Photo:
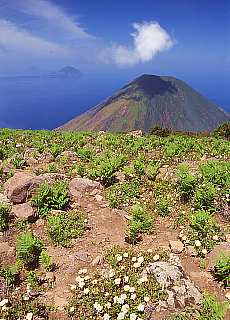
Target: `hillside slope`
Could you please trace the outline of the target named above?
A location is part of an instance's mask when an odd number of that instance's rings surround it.
[[[152,75],[142,75],[124,87],[119,91],[100,104],[65,124],[59,129],[64,130],[91,131],[97,131],[101,130],[117,132],[125,132],[137,129],[141,129],[147,133],[153,125],[158,125],[176,130],[195,131],[209,131],[213,129],[223,122],[230,120],[230,116],[182,81],[172,77],[163,77]]]

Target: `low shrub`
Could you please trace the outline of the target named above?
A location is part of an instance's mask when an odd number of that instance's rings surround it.
[[[86,220],[82,213],[70,212],[62,212],[57,215],[53,215],[48,218],[48,226],[47,231],[50,238],[55,244],[65,246],[69,246],[71,242],[72,239],[75,238],[80,237],[83,233],[85,229]]]
[[[222,281],[225,287],[230,287],[230,256],[229,252],[228,254],[221,253],[219,258],[217,262],[214,267],[214,274],[216,278],[220,281]]]
[[[39,216],[44,217],[53,209],[61,210],[65,209],[65,208],[69,201],[68,190],[68,186],[66,182],[60,181],[50,185],[47,183],[42,184],[38,190],[37,194],[32,198],[32,205],[36,207],[37,207],[38,212]]]
[[[7,204],[0,202],[0,231],[3,231],[8,228],[9,218],[10,208]]]
[[[135,205],[132,209],[132,214],[131,219],[129,222],[129,227],[128,238],[131,243],[136,243],[138,239],[138,235],[141,233],[148,232],[152,229],[153,225],[153,219],[146,210],[146,209],[139,205]]]
[[[29,231],[22,234],[17,237],[16,246],[16,255],[19,262],[28,267],[32,267],[37,265],[39,258],[41,252],[43,248],[43,243],[34,235]]]
[[[188,200],[193,196],[198,180],[197,182],[197,177],[191,174],[187,165],[183,164],[181,164],[178,168],[177,175],[179,179],[178,180],[178,190],[180,193],[183,199],[184,200]]]
[[[106,196],[109,202],[109,206],[113,208],[118,207],[123,204],[134,202],[132,201],[139,196],[140,188],[139,182],[135,181],[128,181],[130,182],[125,182],[117,183],[109,187],[106,191]]]
[[[53,269],[54,265],[52,257],[50,256],[46,250],[42,250],[42,251],[39,257],[39,262],[42,267],[47,271],[51,271]]]
[[[229,306],[229,304],[227,303],[222,303],[217,300],[216,297],[210,294],[204,294],[201,303],[201,307],[200,314],[198,318],[198,320],[224,320],[226,312]]]
[[[216,189],[214,185],[212,183],[208,182],[207,182],[198,187],[195,193],[195,198],[194,196],[195,204],[195,205],[197,209],[208,210],[214,210],[214,202],[216,194]]]

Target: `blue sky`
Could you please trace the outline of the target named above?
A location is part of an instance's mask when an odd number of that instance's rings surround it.
[[[176,76],[186,81],[211,98],[216,99],[218,95],[225,101],[230,101],[230,94],[228,89],[230,84],[229,77],[230,65],[229,60],[230,52],[229,48],[230,26],[230,2],[226,0],[143,0],[139,1],[135,0],[97,0],[0,0],[0,74],[20,74],[28,72],[35,67],[42,72],[59,69],[64,65],[72,65],[80,69],[84,74],[92,74],[99,77],[104,76],[112,80],[119,78],[124,82],[142,73],[151,73]]]

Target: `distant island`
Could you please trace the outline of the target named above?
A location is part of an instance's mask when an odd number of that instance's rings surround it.
[[[36,74],[26,75],[6,76],[0,76],[0,79],[4,80],[23,79],[42,79],[40,78],[49,79],[53,79],[51,78],[60,79],[78,79],[82,77],[82,75],[81,71],[76,68],[72,66],[66,66],[61,69],[60,70],[45,74]]]

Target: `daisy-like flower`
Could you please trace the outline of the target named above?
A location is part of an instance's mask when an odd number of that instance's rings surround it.
[[[126,314],[127,313],[129,309],[129,305],[127,304],[126,304],[122,306],[121,311]]]
[[[144,276],[138,280],[139,285],[140,284],[148,281],[148,280],[147,276]]]
[[[207,253],[208,253],[206,249],[203,249],[202,252],[205,256]]]
[[[124,291],[129,291],[130,290],[130,286],[129,285],[125,285],[124,287]]]
[[[136,256],[135,258],[134,256],[132,259],[132,262],[136,262],[137,260]]]
[[[85,295],[89,294],[89,288],[85,288],[83,292],[85,293],[83,294],[87,294]]]
[[[110,315],[106,313],[105,313],[103,317],[103,320],[109,320],[110,319]]]
[[[105,304],[105,307],[108,309],[112,308],[111,307],[111,303],[109,302]]]
[[[123,258],[122,255],[118,255],[117,258],[117,260],[118,262],[122,261]]]
[[[129,280],[129,276],[125,276],[124,279],[125,282],[127,283]]]
[[[75,280],[77,281],[75,282],[80,282],[84,281],[84,278],[83,278],[79,276],[77,276]]]
[[[141,265],[141,264],[137,262],[133,264],[134,269],[135,268],[139,268]]]
[[[151,299],[147,296],[145,296],[144,299],[145,302],[149,302],[150,300]]]
[[[115,272],[112,270],[110,270],[109,273],[109,277],[111,278],[115,276]]]
[[[213,238],[214,241],[218,241],[219,239],[218,235],[214,235]]]
[[[125,294],[121,294],[120,298],[124,301],[127,297],[127,295]]]
[[[121,281],[121,278],[116,278],[114,281],[114,282],[116,285],[120,285]]]
[[[120,312],[117,317],[117,320],[123,320],[125,317],[125,313],[124,312]]]
[[[145,257],[141,256],[140,257],[139,256],[137,260],[139,264],[142,264],[144,262],[144,258]]]
[[[148,249],[147,251],[148,253],[152,253],[154,251],[152,249]]]
[[[72,307],[70,307],[69,311],[70,313],[74,313],[75,309],[73,305]]]
[[[123,255],[123,257],[128,258],[129,255],[126,251]]]
[[[103,306],[102,306],[97,302],[94,303],[94,308],[99,312],[101,312],[103,310]]]
[[[139,304],[137,308],[138,311],[143,312],[145,307],[145,305],[143,304]]]
[[[135,287],[130,287],[129,291],[130,293],[134,293],[135,291]]]
[[[132,294],[131,294],[130,298],[133,300],[137,299],[136,298],[136,294],[134,293]]]
[[[113,301],[115,302],[113,303],[118,303],[118,296],[114,296]]]
[[[78,283],[80,289],[81,288],[82,289],[85,285],[85,283],[86,282],[82,281]]]
[[[88,281],[90,278],[90,276],[85,276],[84,279],[86,281]]]
[[[200,247],[201,246],[201,242],[199,240],[195,240],[195,245],[196,247]]]
[[[133,314],[130,314],[130,320],[136,320],[137,319],[137,315],[135,313],[131,313]]]
[[[76,290],[77,286],[75,285],[71,285],[70,288],[71,292],[72,291]]]

